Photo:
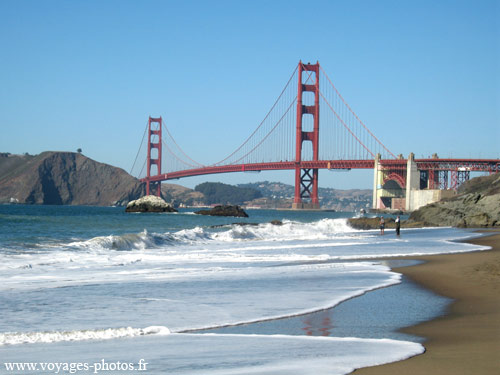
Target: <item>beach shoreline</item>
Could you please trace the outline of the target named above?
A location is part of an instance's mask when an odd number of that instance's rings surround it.
[[[483,246],[490,246],[492,250],[453,254],[412,257],[425,263],[414,266],[395,268],[394,271],[401,273],[414,282],[435,293],[453,299],[446,314],[433,320],[403,329],[403,332],[427,338],[424,344],[426,353],[401,361],[378,366],[359,369],[353,372],[357,375],[428,374],[451,374],[455,375],[476,374],[488,375],[497,374],[500,366],[500,233],[488,231],[490,235],[464,241]]]

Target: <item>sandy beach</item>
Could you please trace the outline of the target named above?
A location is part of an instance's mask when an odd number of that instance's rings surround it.
[[[474,239],[473,243],[492,247],[492,250],[459,254],[416,257],[426,263],[416,266],[394,269],[414,281],[440,295],[450,297],[454,299],[446,316],[403,330],[429,339],[424,344],[426,350],[424,354],[399,362],[356,370],[355,375],[426,374],[424,375],[498,374],[500,370],[500,232],[490,236]]]

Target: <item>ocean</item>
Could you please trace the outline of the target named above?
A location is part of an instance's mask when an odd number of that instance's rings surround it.
[[[412,263],[411,256],[483,250],[487,248],[456,242],[479,234],[453,228],[403,229],[400,238],[388,229],[382,237],[377,230],[353,230],[345,222],[353,213],[298,211],[248,210],[249,218],[227,218],[196,215],[190,210],[166,214],[129,214],[120,207],[44,206],[0,205],[0,374],[189,374],[217,375],[230,374],[347,374],[357,368],[400,360],[423,352],[425,339],[397,332],[400,328],[433,318],[445,312],[450,301],[414,285],[390,268]],[[409,261],[389,261],[376,258],[401,256]],[[283,225],[272,225],[270,220],[281,220]]]

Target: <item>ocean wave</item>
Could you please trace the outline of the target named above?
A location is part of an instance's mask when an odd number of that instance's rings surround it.
[[[164,326],[151,326],[144,328],[135,328],[129,327],[86,330],[58,331],[32,332],[14,332],[0,333],[0,346],[5,345],[34,344],[32,343],[50,343],[72,341],[95,340],[104,340],[127,337],[132,337],[148,335],[165,335],[170,334],[170,330]]]
[[[68,247],[73,248],[80,248],[94,250],[143,250],[149,248],[155,248],[167,244],[176,242],[176,239],[169,233],[162,234],[150,233],[145,229],[142,233],[134,233],[119,235],[100,236],[84,241],[76,241],[68,244]]]
[[[250,225],[232,224],[221,230],[216,231],[212,228],[196,227],[175,232],[159,233],[149,233],[146,229],[142,233],[102,236],[96,237],[86,241],[78,241],[67,244],[71,248],[80,248],[94,250],[115,250],[120,251],[162,248],[184,244],[201,244],[211,242],[233,242],[265,240],[269,241],[326,239],[345,234],[356,232],[347,225],[346,219],[324,219],[311,223],[306,223],[284,220],[281,226],[268,223]]]
[[[214,239],[228,242],[233,241],[256,240],[278,241],[289,240],[309,240],[328,239],[355,232],[355,230],[348,226],[346,219],[321,219],[321,220],[309,223],[305,223],[287,220],[283,221],[282,225],[275,225],[270,223],[260,224],[255,226],[251,225],[231,225],[227,231],[219,232],[213,235]]]

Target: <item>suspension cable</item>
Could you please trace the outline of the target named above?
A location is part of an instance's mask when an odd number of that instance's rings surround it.
[[[341,118],[333,108],[325,97],[321,91],[319,91],[319,93],[325,102],[330,108],[337,118],[358,142],[360,144],[374,157],[376,156],[363,144],[363,143],[354,133],[350,128]],[[308,72],[310,71],[304,70],[309,76],[310,80],[311,79],[311,73]],[[319,76],[315,78],[319,79]]]
[[[355,113],[344,99],[340,93],[337,89],[321,66],[319,67],[335,91],[342,101],[359,122],[369,133],[392,157],[396,159],[396,156],[373,134],[370,130],[359,118],[356,113]]]
[[[197,165],[192,165],[194,167],[198,166],[200,167],[204,167],[204,165],[194,160],[186,154],[183,150],[177,143],[169,131],[167,126],[165,125],[164,124],[164,129],[165,129],[168,135],[172,140],[173,142],[184,156],[185,156],[191,161]],[[188,163],[184,163],[189,165],[191,164]]]
[[[286,90],[295,74],[298,69],[298,66],[297,66],[290,77],[290,78],[284,88],[275,102],[262,121],[259,125],[249,137],[233,152],[228,156],[222,160],[218,162],[213,164],[214,165],[219,165],[221,164],[230,158],[240,150],[243,146],[249,142],[249,141],[256,133],[262,126],[273,110],[274,109]]]
[[[143,135],[138,151],[131,169],[130,170],[129,174],[132,174],[132,172],[135,166],[135,162],[136,163],[140,152],[143,144],[146,133],[148,129],[148,124],[147,122]],[[141,171],[142,173],[142,170]]]
[[[190,166],[194,168],[199,167],[205,167],[200,164],[197,165],[193,165],[180,158],[175,154],[164,140],[162,140],[163,145],[166,147],[168,152],[176,159],[183,164]]]
[[[147,159],[145,159],[142,167],[138,176],[141,176],[145,167],[147,163]]]
[[[284,114],[281,117],[274,126],[258,144],[251,150],[249,152],[238,159],[234,162],[236,163],[240,161],[247,156],[257,149],[274,131],[277,127],[282,121],[283,119],[290,110],[295,103],[296,101],[296,97],[288,107]]]
[[[364,149],[374,157],[375,157],[375,154],[364,145],[362,141],[358,138],[350,128],[342,119],[333,108],[321,92],[319,92],[321,96],[325,102],[326,103],[337,118],[349,132],[358,142]]]

